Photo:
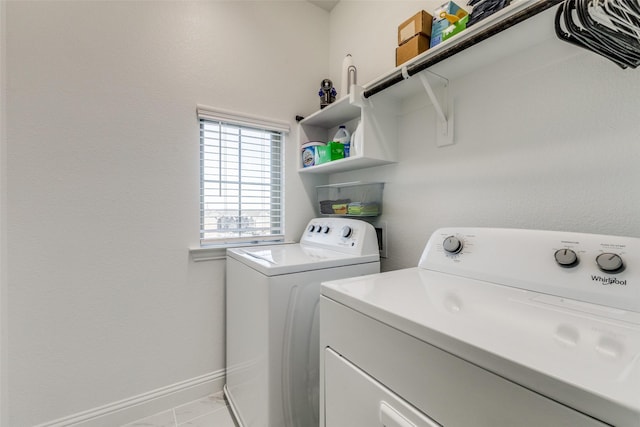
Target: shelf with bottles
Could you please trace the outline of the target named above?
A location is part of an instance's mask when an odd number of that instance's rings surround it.
[[[382,212],[382,195],[384,183],[378,182],[350,182],[318,186],[316,187],[318,204],[320,214],[324,216],[372,217],[378,217]]]
[[[395,113],[381,106],[373,109],[371,104],[362,99],[362,88],[354,85],[349,95],[342,98],[299,122],[299,139],[300,147],[310,141],[329,142],[341,125],[344,125],[351,135],[350,156],[327,162],[305,167],[302,160],[302,148],[299,157],[299,173],[318,173],[327,174],[364,168],[396,162],[396,149],[397,122]]]
[[[396,162],[397,126],[397,112],[400,105],[406,100],[419,93],[426,93],[434,107],[438,118],[435,123],[436,145],[440,147],[454,144],[454,115],[453,102],[448,88],[451,80],[467,75],[478,69],[515,54],[556,39],[552,26],[555,7],[561,0],[518,0],[469,28],[421,54],[362,87],[355,86],[349,95],[314,113],[300,122],[300,146],[308,141],[328,141],[340,124],[346,124],[350,131],[355,130],[356,123],[349,128],[349,123],[362,120],[361,146],[352,142],[353,156],[304,168],[300,160],[299,173],[315,173],[330,174]]]

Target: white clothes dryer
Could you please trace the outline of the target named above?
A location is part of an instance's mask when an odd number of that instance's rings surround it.
[[[239,425],[245,427],[317,427],[319,422],[319,309],[320,283],[324,281],[376,273],[380,271],[379,252],[376,231],[372,225],[363,221],[347,218],[330,217],[313,219],[308,225],[299,243],[227,249],[226,316],[227,372],[225,390],[232,411]]]
[[[640,238],[557,232],[506,229],[454,228],[437,230],[430,238],[418,267],[321,284],[321,427],[437,427],[594,427],[599,426],[640,427]]]

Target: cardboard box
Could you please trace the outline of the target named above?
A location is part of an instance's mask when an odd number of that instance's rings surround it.
[[[461,8],[452,1],[448,1],[434,11],[430,43],[430,47],[433,47],[450,37],[460,32],[466,28],[466,23],[468,20],[468,12]],[[455,24],[449,20],[456,20]],[[449,19],[446,18],[448,14]]]
[[[407,41],[402,45],[396,48],[396,67],[404,63],[418,55],[428,50],[430,46],[429,38],[421,34],[419,34]]]
[[[398,28],[398,47],[416,35],[421,34],[427,37],[431,37],[433,17],[426,11],[422,10],[402,23]]]

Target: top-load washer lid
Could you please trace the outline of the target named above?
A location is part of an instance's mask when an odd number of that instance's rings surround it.
[[[235,259],[268,276],[278,275],[365,263],[379,262],[379,252],[376,232],[373,226],[366,222],[354,219],[332,217],[312,219],[306,227],[299,244],[293,244],[275,245],[228,249],[227,256]]]
[[[466,229],[455,232],[450,229],[433,233],[419,267],[363,277],[322,283],[322,294],[373,318],[531,389],[584,412],[629,425],[640,420],[640,311],[591,302],[601,293],[614,293],[602,301],[617,303],[621,292],[632,300],[635,290],[626,287],[639,287],[638,239],[556,233],[543,233],[545,244],[533,242],[528,237],[541,238],[535,234],[514,232],[512,240],[500,229],[500,245],[493,241],[490,229]],[[623,259],[624,273],[618,268],[616,273],[600,271],[594,259],[603,254],[609,259],[615,253]],[[565,249],[574,251],[579,259],[570,266],[561,266],[556,260],[565,261]],[[550,268],[535,266],[536,262],[543,259],[552,264]],[[547,245],[548,257],[539,257],[537,251]],[[565,293],[578,297],[585,293],[581,299],[568,298]],[[635,300],[623,303],[635,308]],[[517,271],[515,283],[508,278]],[[490,254],[481,255],[482,250],[490,250]],[[586,275],[589,280],[586,284],[581,278]]]
[[[298,244],[277,245],[243,248],[227,249],[227,256],[241,262],[267,276],[272,276],[344,266],[364,263],[379,262],[379,254],[353,255],[328,249]]]

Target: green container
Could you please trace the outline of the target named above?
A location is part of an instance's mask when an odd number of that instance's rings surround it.
[[[442,40],[444,41],[466,29],[466,25],[470,16],[466,15],[455,23],[446,28],[442,33]]]
[[[320,164],[329,162],[335,160],[344,158],[344,146],[342,143],[334,142],[330,142],[325,146],[316,146],[316,164]]]

